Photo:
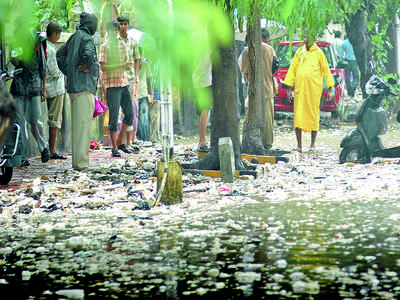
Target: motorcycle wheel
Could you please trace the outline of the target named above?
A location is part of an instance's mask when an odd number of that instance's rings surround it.
[[[358,146],[353,146],[351,147],[346,147],[341,150],[339,157],[339,163],[342,164],[346,162],[363,163],[370,163],[371,159],[369,155],[366,156],[365,153],[364,149],[360,149],[360,147]]]
[[[11,181],[13,173],[13,168],[11,167],[1,167],[0,181],[0,185],[6,185]]]

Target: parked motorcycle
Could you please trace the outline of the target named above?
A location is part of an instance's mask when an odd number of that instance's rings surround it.
[[[386,133],[387,127],[387,112],[381,107],[383,99],[389,96],[398,96],[391,87],[397,83],[395,79],[390,78],[386,81],[376,75],[372,75],[366,85],[367,97],[363,102],[356,115],[356,121],[357,127],[345,136],[341,142],[340,146],[342,149],[339,156],[339,163],[351,162],[364,163],[370,163],[373,157],[400,157],[400,147],[388,148],[384,148],[380,136]],[[373,70],[373,64],[370,63],[371,69]]]
[[[1,148],[0,155],[0,185],[6,185],[11,181],[13,173],[13,168],[21,166],[22,154],[22,141],[20,125],[13,121],[15,113],[15,104],[13,99],[4,97],[8,91],[3,89],[6,89],[5,81],[13,78],[13,75],[21,71],[17,70],[13,72],[4,72],[0,74],[0,144]]]
[[[6,82],[22,71],[21,69],[10,71],[7,69],[4,40],[4,28],[0,25],[0,172],[0,185],[6,185],[11,181],[14,167],[21,166],[22,152],[22,146],[21,129],[19,125],[14,122],[16,110],[15,102],[9,93],[7,87]]]

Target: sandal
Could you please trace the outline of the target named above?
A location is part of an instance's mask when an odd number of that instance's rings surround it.
[[[209,152],[209,148],[207,144],[204,144],[199,147],[198,148],[197,152]]]
[[[55,153],[50,156],[50,160],[51,158],[52,160],[55,159],[65,160],[68,158],[66,157],[55,152]]]
[[[22,167],[26,167],[30,166],[30,164],[29,160],[21,160],[21,165]]]
[[[118,149],[124,152],[129,154],[133,152],[129,150],[125,144],[121,144],[117,146],[117,150]]]
[[[119,149],[115,149],[111,151],[112,155],[112,157],[119,157],[117,158],[121,157],[121,155],[118,150]]]
[[[136,145],[132,145],[132,147],[131,145],[129,149],[133,152],[132,153],[136,154],[140,152],[140,147]]]
[[[303,152],[301,148],[296,148],[291,151],[293,151],[301,153]]]

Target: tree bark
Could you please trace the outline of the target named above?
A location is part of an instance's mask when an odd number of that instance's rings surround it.
[[[387,49],[388,53],[388,60],[386,64],[386,72],[389,73],[395,74],[399,71],[397,71],[398,59],[396,51],[396,47],[398,43],[397,39],[396,24],[396,16],[392,17],[391,22],[388,27],[387,34],[389,38],[390,42],[393,47]]]
[[[367,33],[366,16],[366,10],[359,10],[353,15],[348,16],[349,21],[345,23],[346,33],[353,47],[356,57],[360,72],[360,86],[362,91],[363,97],[366,97],[365,85],[371,75],[371,71],[369,67],[369,62],[372,58],[371,46],[371,42],[369,38]]]
[[[242,169],[240,154],[240,133],[239,131],[240,117],[237,99],[238,95],[237,91],[236,68],[236,60],[234,44],[233,43],[227,48],[220,48],[219,51],[221,61],[219,65],[213,64],[212,79],[214,104],[213,105],[213,114],[211,130],[210,143],[211,148],[209,153],[199,162],[199,169],[219,170],[219,167],[218,141],[220,137],[231,137],[234,151],[236,169]]]
[[[264,71],[261,50],[261,31],[260,21],[258,17],[253,16],[247,28],[249,64],[250,66],[248,96],[248,113],[245,120],[243,128],[243,132],[242,153],[265,155],[265,150],[262,141],[262,136],[264,115],[263,114],[264,110],[263,106],[264,102]]]
[[[240,141],[240,116],[238,104],[237,73],[237,59],[235,53],[234,35],[233,24],[232,25],[232,42],[229,46],[219,49],[220,60],[220,64],[213,64],[212,75],[213,97],[213,112],[210,141],[210,151],[204,158],[199,161],[198,169],[218,170],[220,169],[218,149],[218,141],[220,137],[230,137],[232,141],[234,153],[236,170],[245,169],[241,160]],[[228,15],[231,5],[226,5]]]

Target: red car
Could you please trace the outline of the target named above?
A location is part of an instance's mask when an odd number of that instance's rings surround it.
[[[282,88],[282,83],[288,71],[292,59],[297,49],[303,45],[303,41],[296,41],[292,43],[290,56],[288,55],[290,50],[290,42],[281,42],[276,50],[276,54],[280,62],[280,67],[274,76],[278,83],[278,93],[275,97],[274,102],[274,107],[275,111],[293,111],[293,102],[288,101],[287,89]],[[331,44],[328,42],[317,41],[316,43],[324,52],[328,62],[330,69],[335,81],[334,97],[331,97],[331,101],[327,101],[327,93],[326,84],[324,79],[324,88],[321,100],[321,111],[336,112],[338,111],[338,104],[343,101],[345,85],[344,76],[344,70],[336,68],[337,62]]]

